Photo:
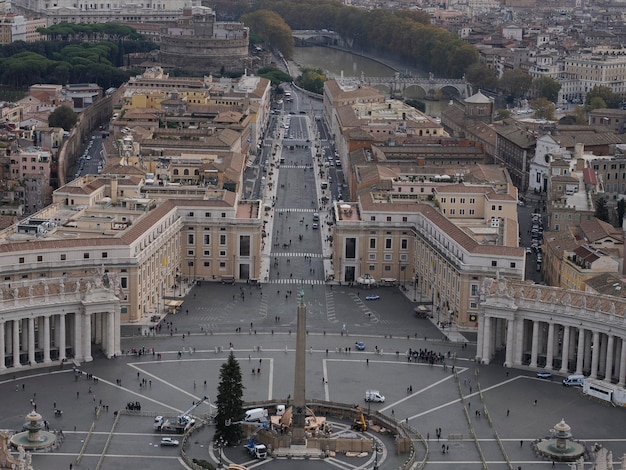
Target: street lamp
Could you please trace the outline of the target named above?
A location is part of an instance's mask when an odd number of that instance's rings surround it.
[[[373,469],[374,470],[378,470],[378,455],[383,452],[383,447],[381,442],[379,441],[375,441],[373,445],[373,449],[375,457],[375,463]]]
[[[215,446],[217,446],[218,452],[219,463],[217,468],[220,469],[223,467],[222,452],[222,450],[225,444],[224,438],[220,436],[214,443]]]

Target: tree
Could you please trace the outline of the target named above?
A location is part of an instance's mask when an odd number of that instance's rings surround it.
[[[523,98],[531,87],[532,81],[532,77],[525,72],[519,69],[511,69],[504,72],[500,80],[499,87],[507,94],[514,98]]]
[[[79,116],[73,110],[66,106],[60,106],[50,114],[48,118],[48,123],[49,127],[61,127],[66,131],[70,131],[77,121]]]
[[[587,109],[596,109],[604,107],[611,108],[618,108],[620,104],[621,100],[620,96],[614,93],[609,87],[603,86],[595,86],[586,94],[585,103],[587,105]],[[596,98],[602,99],[600,101]]]
[[[555,106],[553,102],[544,97],[543,97],[532,100],[531,99],[530,106],[535,112],[535,117],[539,119],[555,120]]]
[[[220,381],[218,387],[215,441],[221,439],[229,446],[238,445],[241,441],[243,437],[243,430],[239,424],[234,424],[244,419],[245,413],[243,407],[243,390],[241,370],[238,362],[235,358],[233,352],[231,352],[226,362],[221,366],[220,373]]]
[[[497,86],[498,81],[494,72],[485,65],[477,62],[468,67],[466,73],[466,78],[472,85],[476,89],[487,89],[494,90]]]
[[[532,87],[535,92],[536,96],[539,98],[543,97],[552,102],[557,102],[558,98],[558,93],[561,87],[561,84],[555,80],[549,77],[538,77],[532,81]]]
[[[253,32],[260,37],[272,47],[281,51],[285,58],[290,59],[293,54],[293,35],[291,29],[277,13],[267,10],[259,10],[255,12],[247,14],[241,17],[241,21]]]
[[[607,204],[607,198],[602,196],[596,199],[595,217],[605,222],[609,222],[610,218],[609,216],[609,212]]]
[[[586,124],[587,122],[585,111],[583,106],[576,106],[573,115],[575,119],[576,124]]]
[[[622,198],[620,198],[617,204],[617,219],[618,227],[621,227],[623,223],[624,216],[626,212],[626,200]]]
[[[301,76],[297,80],[298,85],[307,90],[311,92],[319,94],[323,94],[324,81],[326,81],[326,77],[321,69],[304,68]]]
[[[276,86],[284,82],[290,83],[293,81],[292,77],[288,74],[280,70],[273,67],[264,67],[258,70],[257,75],[266,78],[270,80],[273,86]]]

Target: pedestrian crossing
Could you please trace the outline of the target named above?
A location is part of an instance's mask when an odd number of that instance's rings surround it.
[[[327,319],[330,323],[336,323],[339,321],[336,317],[335,301],[334,296],[331,289],[325,292],[326,301],[326,305]]]
[[[273,252],[272,251],[271,256],[278,257],[291,257],[295,258],[300,257],[319,258],[323,258],[323,254],[318,253],[300,252]]]
[[[318,212],[318,210],[316,209],[300,208],[295,208],[289,209],[291,208],[276,208],[274,209],[275,213],[295,213],[299,212],[306,213],[311,213]]]
[[[282,169],[311,169],[311,166],[309,165],[297,165],[281,164],[280,167]]]
[[[303,285],[325,285],[325,281],[318,279],[272,279],[267,282],[267,284],[282,284]]]

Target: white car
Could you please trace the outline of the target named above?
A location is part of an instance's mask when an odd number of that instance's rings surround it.
[[[370,274],[366,273],[361,276],[357,278],[357,284],[365,286],[372,286],[376,284],[376,281]]]
[[[174,446],[174,447],[179,445],[179,441],[175,439],[168,437],[163,437],[161,440],[160,445],[163,446]]]

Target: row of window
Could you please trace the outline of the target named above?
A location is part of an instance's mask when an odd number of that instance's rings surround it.
[[[385,253],[383,256],[384,261],[393,261],[393,254],[389,253]],[[368,253],[368,261],[376,261],[377,258],[376,253]],[[402,254],[398,257],[400,261],[408,261],[408,255],[406,254]]]
[[[212,213],[210,212],[205,212],[205,218],[212,218]],[[195,215],[196,214],[192,211],[191,211],[186,215],[189,217],[194,217]],[[220,216],[221,218],[225,218],[227,217],[227,213],[225,212],[221,212]],[[194,228],[190,227],[189,229],[191,230]],[[205,228],[205,230],[208,230],[210,228]]]
[[[466,202],[466,198],[462,197],[463,198],[459,198],[459,203],[461,204],[465,204]],[[456,197],[452,197],[451,196],[450,201],[451,205],[456,203]],[[475,204],[476,201],[475,198],[469,198],[469,204]],[[442,197],[441,199],[441,203],[444,204],[448,201],[446,197]],[[495,206],[492,206],[492,210],[495,210]],[[501,205],[500,208],[502,207]]]
[[[227,244],[227,235],[225,234],[220,234],[219,237],[219,245],[222,246],[226,246]],[[209,234],[204,234],[202,238],[203,240],[203,244],[206,245],[210,245],[211,243],[211,235]],[[195,243],[195,234],[188,234],[187,237],[187,241],[188,245],[194,245]]]
[[[404,250],[408,249],[408,239],[404,238],[403,237],[400,241],[400,248]],[[377,238],[370,238],[369,241],[369,248],[372,249],[376,249],[377,243]],[[385,238],[384,243],[385,241],[385,249],[392,249],[392,238]]]
[[[90,259],[90,255],[92,255],[88,252],[84,252],[83,255],[83,259]],[[101,252],[101,258],[105,259],[108,258],[108,252]],[[44,262],[43,255],[37,255],[37,262]],[[60,260],[63,261],[67,260],[67,255],[65,254],[60,254]],[[25,257],[19,257],[18,262],[20,264],[24,264],[25,262]]]
[[[456,215],[456,209],[449,209],[448,215]],[[475,210],[473,209],[468,209],[468,214],[471,215],[475,215]],[[459,215],[465,215],[465,209],[459,209]],[[446,209],[442,209],[442,213],[445,214],[446,214]]]

